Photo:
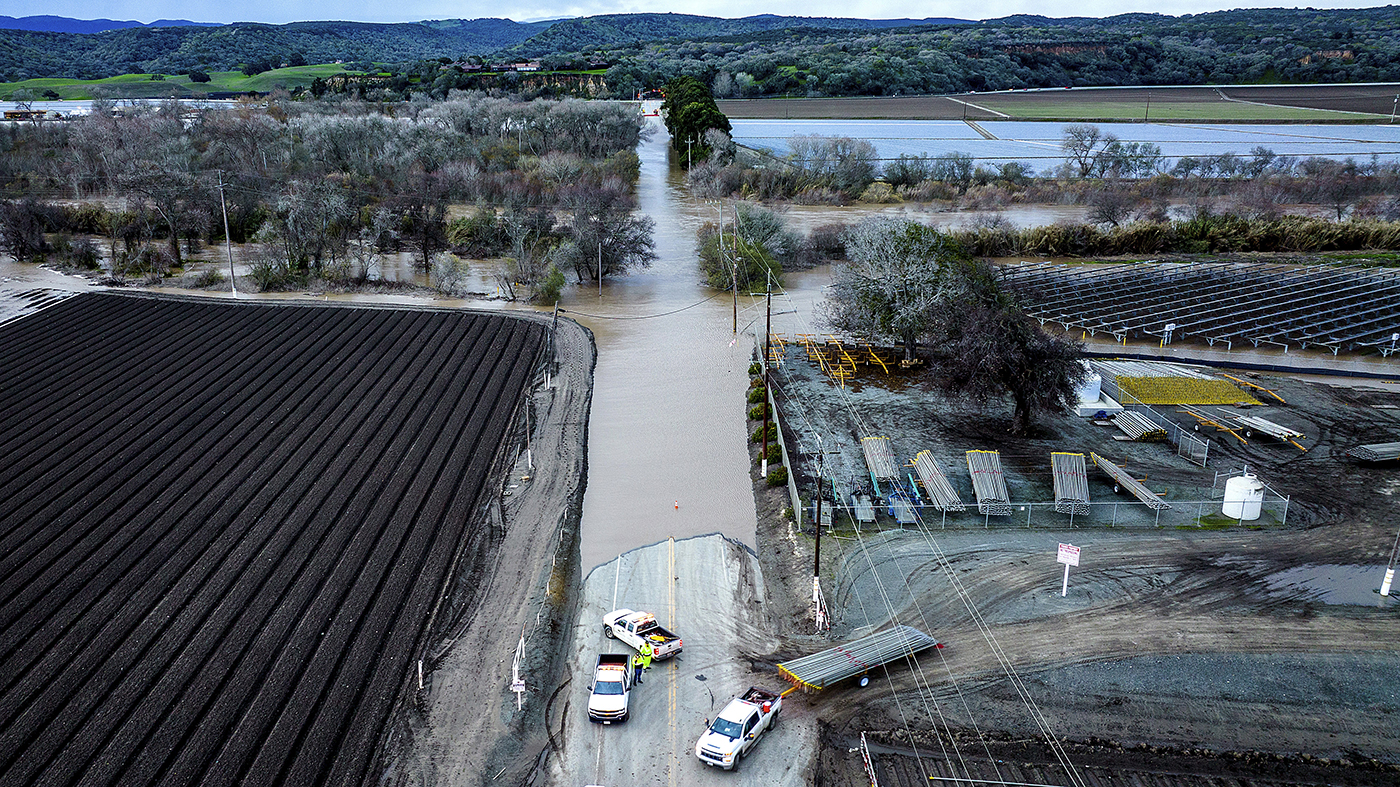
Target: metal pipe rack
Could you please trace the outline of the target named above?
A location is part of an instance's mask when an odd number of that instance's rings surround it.
[[[874,479],[895,479],[900,475],[888,437],[864,437],[861,442],[868,470]]]
[[[1372,462],[1394,461],[1400,459],[1400,442],[1393,442],[1389,443],[1380,443],[1361,445],[1349,450],[1346,455],[1363,461]]]
[[[1158,441],[1168,439],[1167,431],[1150,419],[1135,411],[1125,410],[1114,415],[1111,420],[1122,432],[1135,441]]]
[[[1151,509],[1158,510],[1169,510],[1171,506],[1120,467],[1095,453],[1091,453],[1091,457],[1096,466],[1110,476],[1122,488],[1127,490]]]
[[[781,677],[798,687],[811,690],[821,690],[843,680],[879,667],[901,658],[907,658],[922,650],[940,645],[933,637],[909,626],[900,625],[810,655],[777,665]]]

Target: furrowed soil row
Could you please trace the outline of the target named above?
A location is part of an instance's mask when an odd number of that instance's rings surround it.
[[[17,479],[16,483],[30,488],[30,497],[20,496],[16,499],[30,501],[28,510],[2,513],[7,517],[32,517],[38,509],[38,501],[48,499],[50,506],[70,505],[83,492],[101,494],[100,490],[89,490],[79,480],[100,467],[116,465],[117,469],[108,476],[112,487],[136,477],[149,462],[167,462],[170,457],[159,454],[160,445],[150,445],[151,440],[166,435],[192,439],[210,431],[217,433],[232,427],[227,416],[209,424],[206,409],[220,389],[210,384],[206,398],[188,397],[188,404],[171,412],[174,424],[158,421],[167,396],[154,390],[140,398],[132,408],[123,408],[106,419],[95,413],[93,424],[73,424],[70,430],[73,445],[61,444],[49,457],[51,472],[39,471],[51,477],[50,481]],[[140,434],[116,437],[101,424],[114,420],[153,424]],[[301,368],[292,357],[284,368],[283,375],[302,375],[310,373],[310,368]],[[8,557],[1,570],[10,571],[8,560],[31,560],[28,554],[20,553]],[[37,486],[43,484],[73,491],[51,495]],[[35,439],[41,444],[58,442],[46,436]],[[260,406],[271,407],[276,401],[263,401]],[[139,454],[121,453],[141,449]],[[93,430],[99,430],[89,439],[85,439]],[[6,534],[10,540],[18,537],[14,534]],[[114,398],[123,392],[113,390]]]
[[[0,427],[0,444],[17,451],[0,471],[0,488],[12,491],[0,579],[0,675],[0,781],[9,784],[107,784],[163,781],[353,783],[366,779],[397,698],[409,688],[412,662],[426,647],[424,627],[447,575],[544,342],[541,324],[498,315],[184,302],[108,295],[81,296],[0,329],[0,346],[17,350],[0,369],[0,379],[20,381],[21,412]],[[110,352],[81,339],[101,331]]]
[[[358,774],[366,764],[388,709],[387,703],[406,677],[409,665],[406,651],[397,651],[397,658],[389,658],[384,651],[391,641],[390,634],[407,619],[404,608],[410,604],[416,609],[412,619],[424,620],[444,581],[443,575],[453,555],[446,551],[430,549],[435,542],[456,543],[462,536],[462,520],[444,517],[446,493],[438,487],[445,471],[457,479],[484,479],[494,453],[478,441],[471,451],[458,450],[463,434],[504,434],[518,400],[506,401],[499,396],[498,386],[506,382],[523,388],[525,374],[533,370],[533,357],[521,357],[523,338],[517,331],[509,337],[510,345],[491,352],[493,358],[525,360],[506,369],[494,368],[468,410],[459,406],[445,429],[438,431],[440,445],[423,458],[439,467],[428,480],[428,467],[420,469],[412,496],[415,521],[440,523],[433,530],[419,525],[408,530],[413,540],[403,545],[388,565],[383,583],[368,600],[372,607],[359,616],[353,644],[332,654],[337,660],[332,683],[361,687],[339,702],[323,692],[309,726],[303,727],[297,757],[284,777],[292,781],[320,781],[326,774],[316,769],[330,767],[333,762],[315,752],[346,751],[348,756],[333,763],[342,773],[342,782],[351,774]],[[363,747],[346,749],[342,745],[348,715],[354,711],[366,717],[361,723],[365,732],[376,733]],[[405,631],[400,634],[410,642],[414,633]],[[415,582],[420,575],[430,581]],[[361,701],[367,693],[373,701]]]
[[[133,608],[131,607],[135,605],[127,605],[127,609]]]
[[[308,596],[297,596],[297,589],[324,575],[350,542],[354,528],[345,528],[338,531],[327,531],[322,540],[298,551],[323,559],[321,564],[290,562],[276,579],[276,593],[263,590],[254,597],[256,605],[244,611],[232,629],[230,646],[244,640],[243,646],[222,648],[214,654],[217,664],[190,665],[189,670],[200,685],[218,684],[211,690],[194,690],[196,696],[220,697],[228,708],[249,701],[245,692],[257,688],[255,680],[237,678],[262,668],[263,661],[247,662],[253,634],[266,635],[275,614],[290,604],[296,605],[282,618],[281,632],[295,623]],[[416,433],[406,417],[424,394],[418,375],[433,364],[421,361],[421,354],[412,355],[386,419],[378,425],[374,443],[361,442],[368,448],[355,447],[344,456],[357,458],[355,469],[348,473],[329,473],[343,481],[338,494],[300,508],[297,518],[289,526],[298,531],[300,520],[313,525],[319,519],[338,520],[344,512],[343,507],[355,489],[367,484],[379,458],[398,434]],[[141,760],[133,765],[137,773],[159,773],[170,765],[167,760],[179,750],[191,752],[190,759],[217,746],[218,740],[206,743],[203,748],[194,745],[195,735],[207,727],[195,725],[214,711],[180,705],[175,707],[173,716],[155,728]],[[280,634],[272,648],[286,648],[287,637]],[[401,397],[416,391],[418,398],[406,403]]]
[[[316,447],[326,442],[324,434],[308,434],[314,425],[317,432],[326,432],[333,425],[344,425],[336,416],[341,414],[338,407],[324,423],[304,420],[300,423],[292,422],[266,444],[269,449],[277,447],[280,458],[267,459],[260,453],[246,470],[253,475],[254,484],[248,488],[275,488],[266,485],[276,478],[283,478],[284,483],[274,501],[291,497],[290,486],[298,476],[281,474],[281,469],[288,465],[299,467],[298,459],[309,463],[301,476],[317,473],[324,462],[317,462]],[[203,576],[186,573],[181,579],[181,583],[160,602],[171,611],[158,610],[145,620],[166,620],[178,610],[180,617],[173,619],[173,633],[159,632],[165,641],[179,635],[177,647],[184,648],[190,632],[225,631],[226,621],[216,626],[209,623],[207,617],[217,606],[229,604],[221,595],[210,601],[232,576],[214,576],[207,585]],[[207,553],[221,562],[245,567],[236,575],[249,581],[263,574],[283,558],[285,546],[274,553],[264,552],[254,560],[252,556],[274,536],[281,535],[284,539],[296,533],[284,527],[272,532],[273,525],[284,522],[285,512],[243,507],[222,518],[229,522],[246,516],[260,524],[237,542],[221,534],[221,543]],[[153,705],[169,701],[179,686],[174,682],[185,671],[168,669],[163,662],[137,657],[138,662],[146,671],[161,675],[162,688],[154,693],[156,700],[145,703],[147,717]],[[356,390],[362,389],[373,376],[360,373],[371,357],[367,355],[359,367],[352,370],[336,388],[342,393],[354,380]],[[225,607],[231,612],[244,608],[253,594],[246,594]],[[182,608],[185,598],[197,590],[204,599]],[[199,499],[211,502],[224,499],[222,495],[201,494]],[[230,559],[224,556],[236,543],[242,551]],[[208,515],[207,511],[194,514],[189,521],[200,522]],[[82,761],[73,752],[62,757],[65,762]],[[132,751],[139,740],[119,747],[117,751]],[[147,638],[147,642],[155,642],[153,631]],[[376,359],[376,365],[382,365],[386,359]],[[296,431],[289,436],[286,432],[294,427]],[[127,683],[136,677],[128,673]],[[333,394],[327,401],[335,401],[337,396]],[[199,620],[186,620],[197,614]],[[233,476],[241,475],[236,467]],[[225,529],[224,534],[238,532]],[[109,699],[104,708],[114,703]],[[123,731],[130,736],[130,728]]]
[[[391,518],[401,507],[412,511],[412,502],[406,499],[412,482],[422,470],[431,442],[425,438],[410,446],[397,445],[396,471],[372,503],[364,526],[323,589],[318,589],[308,615],[300,622],[293,637],[313,639],[310,621],[325,619],[329,623],[320,634],[310,658],[293,657],[294,650],[284,651],[272,671],[286,682],[290,692],[273,724],[235,736],[231,743],[247,742],[246,754],[253,757],[247,777],[256,783],[270,783],[286,770],[288,758],[300,748],[307,720],[313,718],[334,680],[337,660],[353,644],[359,626],[367,622],[369,604],[381,589],[380,584],[399,557],[405,530],[394,527]],[[426,421],[412,430],[426,436],[441,428],[439,418],[444,417],[452,405],[443,401],[445,378],[436,379],[416,414]],[[229,774],[220,777],[210,773],[206,778],[210,784],[229,783]],[[472,379],[469,389],[485,384],[485,375]],[[367,574],[374,582],[354,581]],[[252,714],[253,718],[266,718],[268,714]]]
[[[105,514],[107,518],[98,521],[98,526],[110,522],[127,522],[122,527],[125,532],[136,534],[148,539],[160,535],[152,528],[143,529],[129,520],[130,514],[174,479],[141,477],[142,472],[151,464],[158,461],[165,465],[168,472],[177,473],[185,467],[168,461],[176,456],[172,446],[161,444],[167,451],[163,454],[155,447],[147,449],[145,462],[128,461],[123,464],[122,473],[129,477],[137,476],[124,485],[137,499],[122,499],[116,494],[109,494],[103,501],[89,504],[94,518]],[[76,571],[71,564],[48,570],[70,586],[80,577],[86,577],[87,581],[82,582],[82,592],[92,594],[100,591],[93,576],[98,569]],[[100,527],[95,527],[96,539],[104,548],[107,554],[125,554],[133,558],[144,553],[122,543]],[[206,430],[174,428],[165,431],[186,440],[194,440]],[[36,594],[45,592],[49,587],[40,585],[31,578],[20,575],[15,578],[19,581],[28,580],[30,589]],[[7,625],[6,636],[26,636],[29,631],[19,626]],[[50,591],[46,597],[52,602],[57,602],[60,594]],[[152,511],[165,521],[164,510]],[[108,477],[115,483],[120,481],[120,474]],[[37,639],[29,636],[28,645],[33,646]],[[71,559],[77,559],[72,551],[67,556]],[[32,565],[40,565],[39,561],[30,560]],[[273,422],[255,422],[271,426]],[[119,510],[115,509],[118,502],[123,507]],[[61,547],[55,544],[52,549],[56,550]]]

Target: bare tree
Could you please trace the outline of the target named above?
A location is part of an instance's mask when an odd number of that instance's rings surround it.
[[[653,238],[654,222],[650,217],[631,215],[631,198],[617,185],[610,188],[579,188],[568,195],[568,203],[572,210],[572,217],[567,230],[570,242],[561,245],[551,260],[561,268],[572,268],[580,284],[586,279],[597,281],[599,277],[622,274],[635,267],[648,267],[656,257]]]
[[[836,268],[833,285],[821,307],[820,318],[825,325],[835,330],[895,342],[903,348],[906,359],[913,359],[919,343],[934,327],[938,310],[946,299],[944,269],[964,256],[960,248],[946,236],[929,227],[912,222],[883,217],[864,220],[846,232],[843,238],[850,263]]]

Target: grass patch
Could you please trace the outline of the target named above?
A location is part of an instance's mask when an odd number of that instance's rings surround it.
[[[94,88],[124,98],[154,98],[175,97],[196,98],[212,92],[269,92],[278,88],[288,89],[309,86],[316,77],[325,78],[347,72],[341,64],[321,64],[274,69],[249,77],[238,71],[208,71],[211,80],[206,83],[194,83],[185,75],[166,75],[164,80],[152,80],[150,74],[129,74],[93,80],[54,78],[38,78],[0,84],[0,95],[8,98],[16,89],[27,89],[37,97],[50,90],[59,94],[60,100],[92,100]],[[42,100],[35,102],[37,108],[42,108]]]

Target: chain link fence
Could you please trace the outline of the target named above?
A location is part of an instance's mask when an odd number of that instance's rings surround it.
[[[1202,438],[1162,415],[1151,406],[1143,403],[1131,394],[1121,389],[1111,375],[1102,375],[1101,386],[1104,392],[1120,403],[1124,408],[1141,414],[1166,431],[1168,442],[1174,446],[1178,455],[1199,466],[1206,467],[1210,445],[1209,439]]]

